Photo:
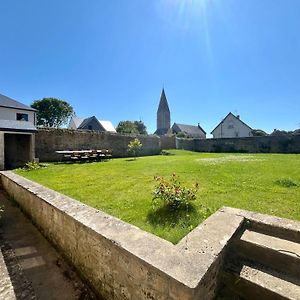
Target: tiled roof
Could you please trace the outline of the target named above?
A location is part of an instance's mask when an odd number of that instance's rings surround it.
[[[198,124],[198,126],[182,124],[174,123],[174,124],[172,127],[172,129],[175,124],[175,126],[176,126],[183,132],[191,136],[196,135],[202,134],[206,134],[206,133]]]
[[[36,110],[15,100],[1,94],[0,95],[0,106],[5,107],[13,108],[18,109],[27,110],[36,111]]]

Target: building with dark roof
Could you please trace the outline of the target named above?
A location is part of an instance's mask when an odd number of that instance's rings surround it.
[[[227,116],[213,129],[211,133],[213,136],[213,138],[225,138],[246,137],[251,137],[253,136],[252,131],[253,129],[241,120],[239,115],[236,116],[230,112],[229,112]]]
[[[92,130],[104,132],[109,132],[116,133],[116,131],[113,125],[110,121],[99,120],[94,116],[86,118],[80,118],[76,116],[73,116],[70,121],[68,129],[88,130]]]
[[[172,127],[172,133],[178,134],[181,133],[186,137],[193,138],[205,139],[206,137],[206,133],[199,124],[196,126],[192,125],[188,125],[184,124],[174,123]]]
[[[159,104],[157,112],[157,128],[154,134],[161,135],[165,135],[169,132],[170,128],[171,121],[170,116],[170,111],[164,89],[163,88],[161,95]]]
[[[15,168],[23,165],[27,162],[33,160],[35,156],[35,138],[34,134],[37,130],[35,126],[36,118],[36,110],[15,100],[1,94],[0,95],[0,170]]]

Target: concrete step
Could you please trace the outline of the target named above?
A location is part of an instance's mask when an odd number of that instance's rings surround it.
[[[220,295],[219,299],[230,299],[230,294],[233,299],[250,299],[282,300],[286,299],[295,300],[300,300],[300,286],[289,281],[284,278],[284,275],[268,268],[253,266],[245,263],[239,268],[235,266],[235,270],[228,270],[223,273],[222,278],[225,285],[224,292],[220,290]],[[224,294],[229,297],[223,297]]]
[[[251,260],[272,268],[278,271],[293,277],[300,279],[300,244],[279,238],[249,230],[245,230],[240,239],[236,241],[235,249],[239,255]]]

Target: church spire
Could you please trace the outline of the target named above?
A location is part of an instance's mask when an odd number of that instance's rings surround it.
[[[157,113],[161,110],[166,110],[170,112],[167,99],[165,93],[164,89],[163,87],[161,95],[158,109]]]
[[[163,87],[162,91],[158,108],[157,113],[157,129],[155,133],[159,135],[163,135],[167,133],[170,128],[170,112],[164,88]]]

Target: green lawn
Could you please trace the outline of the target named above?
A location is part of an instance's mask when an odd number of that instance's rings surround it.
[[[39,183],[124,220],[170,241],[176,243],[194,227],[203,221],[207,216],[223,206],[228,206],[270,214],[293,219],[300,220],[300,155],[266,154],[223,154],[197,153],[185,151],[173,150],[171,156],[163,156],[141,157],[136,160],[124,159],[113,159],[106,162],[78,164],[49,164],[48,168],[31,171],[16,170],[17,173]],[[154,175],[170,177],[174,172],[181,177],[181,182],[188,186],[198,182],[200,186],[194,206],[195,210],[179,215],[173,212],[168,215],[163,209],[153,209],[152,204],[152,192],[155,186]]]

